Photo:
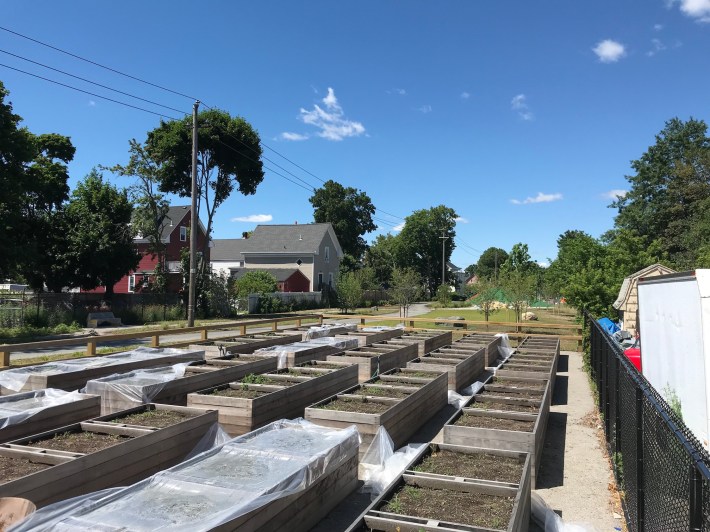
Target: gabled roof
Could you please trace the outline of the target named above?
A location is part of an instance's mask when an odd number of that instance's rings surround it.
[[[628,298],[634,285],[634,281],[653,273],[659,275],[664,274],[675,273],[675,271],[659,263],[655,263],[626,277],[623,282],[618,296],[616,300],[613,304],[613,308],[619,309],[624,305]]]
[[[161,240],[165,243],[169,242],[171,234],[179,227],[180,223],[186,214],[190,213],[191,209],[191,205],[183,205],[179,206],[170,206],[166,214],[165,220],[165,224],[161,233]],[[198,224],[204,234],[206,232],[206,228],[198,218]],[[134,241],[139,242],[146,242],[148,239],[140,238],[135,238]]]
[[[244,244],[241,253],[264,254],[319,254],[319,248],[326,234],[329,234],[334,243],[336,256],[342,258],[342,250],[332,227],[331,223],[314,223],[310,224],[270,225],[258,225]]]
[[[247,239],[217,239],[213,240],[213,246],[210,253],[210,260],[213,261],[223,260],[228,261],[235,261],[244,259],[241,254]]]
[[[284,282],[288,279],[295,274],[299,274],[307,279],[303,273],[299,269],[276,268],[272,269],[268,268],[258,269],[243,269],[233,275],[233,279],[239,279],[249,272],[262,271],[271,274],[275,278],[277,282]]]

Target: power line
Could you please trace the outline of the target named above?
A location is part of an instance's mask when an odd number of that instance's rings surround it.
[[[179,120],[179,119],[169,115],[150,110],[120,101],[82,89],[35,74],[7,65],[0,63],[0,67],[3,67],[12,70],[61,86],[86,94],[105,100],[148,113],[173,120]]]
[[[42,67],[74,78],[100,87],[138,100],[181,113],[188,114],[185,111],[161,104],[157,102],[140,97],[90,80],[70,73],[30,59],[10,52],[2,49],[0,49],[1,52],[11,56]]]
[[[197,98],[162,86],[131,75],[78,55],[36,39],[2,26],[0,26],[0,30],[2,30],[54,50],[93,65],[123,76],[156,88],[193,100],[199,100]]]

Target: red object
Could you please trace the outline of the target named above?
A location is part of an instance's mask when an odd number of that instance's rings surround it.
[[[635,345],[625,350],[624,354],[629,360],[638,370],[640,372],[642,372],[641,349]]]

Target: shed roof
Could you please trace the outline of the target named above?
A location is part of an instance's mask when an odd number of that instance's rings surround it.
[[[626,277],[623,282],[618,297],[612,306],[618,310],[622,308],[628,299],[634,285],[634,281],[636,281],[641,277],[647,276],[652,273],[662,274],[675,273],[675,271],[659,263],[655,263]]]

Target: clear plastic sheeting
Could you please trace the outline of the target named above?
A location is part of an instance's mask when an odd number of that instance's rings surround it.
[[[343,464],[347,456],[357,456],[359,436],[354,426],[341,430],[324,428],[298,418],[293,421],[282,420],[204,452],[180,464],[127,488],[103,491],[51,505],[41,509],[14,528],[15,532],[48,530],[63,531],[161,531],[190,532],[213,529],[259,508],[272,501],[295,494],[308,488],[321,478]]]
[[[462,408],[470,401],[473,394],[469,396],[459,394],[456,392],[448,389],[448,404],[454,406],[457,410]]]
[[[273,346],[259,349],[253,354],[257,355],[272,356],[278,357],[277,368],[282,369],[287,368],[288,356],[291,353],[295,353],[312,349],[323,346],[329,346],[340,349],[350,349],[358,347],[358,342],[357,338],[345,338],[323,337],[290,344]]]
[[[183,359],[187,362],[204,359],[204,350],[190,350],[171,348],[158,348],[140,347],[133,350],[99,357],[88,357],[19,368],[12,369],[0,372],[0,385],[12,391],[20,391],[32,375],[53,375],[81,371],[96,368],[122,364],[139,361],[169,357],[178,357]]]
[[[88,394],[99,395],[101,399],[101,411],[103,416],[108,414],[149,403],[162,391],[167,383],[183,377],[186,367],[191,363],[179,363],[171,366],[143,369],[121,374],[116,374],[101,378],[88,381],[83,391]]]
[[[393,326],[374,326],[364,327],[358,330],[361,332],[380,332],[398,330],[404,330],[404,325]]]
[[[54,389],[45,389],[34,391],[26,392],[0,397],[0,429],[23,422],[29,418],[45,409],[63,404],[75,402],[86,398],[87,396],[75,391],[70,392]]]
[[[342,331],[356,331],[358,327],[354,324],[333,323],[331,324],[323,324],[319,326],[311,326],[306,332],[304,336],[304,340],[310,340],[318,338],[333,336],[333,329],[339,329]]]
[[[460,393],[464,396],[472,396],[478,393],[484,387],[485,383],[480,381],[476,381],[469,386],[463,389]]]
[[[411,444],[401,448],[395,452],[393,441],[384,427],[380,427],[360,463],[364,483],[361,489],[361,493],[370,493],[373,500],[383,493],[386,487],[398,477],[426,444]]]
[[[506,359],[514,353],[515,349],[512,348],[510,343],[509,338],[507,333],[496,333],[495,336],[497,337],[501,337],[501,343],[498,347],[498,353],[501,358]]]
[[[565,523],[560,516],[549,507],[540,495],[536,493],[531,493],[531,519],[539,528],[545,532],[597,532],[597,530],[591,523]]]

